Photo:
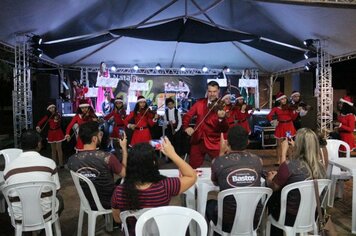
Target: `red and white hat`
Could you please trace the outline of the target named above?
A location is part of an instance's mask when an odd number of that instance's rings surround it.
[[[138,95],[137,102],[146,102],[146,100],[144,96],[140,95],[139,97]]]
[[[354,104],[352,101],[351,97],[349,96],[345,96],[341,98],[340,99],[339,101],[347,104],[351,106],[355,105]]]
[[[90,105],[86,99],[82,99],[81,101],[80,99],[80,103],[79,108],[87,107],[91,106]]]
[[[287,97],[284,93],[280,92],[278,92],[276,96],[276,101],[278,101],[284,98],[288,98]]]
[[[239,93],[238,93],[235,95],[236,99],[244,99],[244,97]]]
[[[119,102],[123,103],[123,98],[121,97],[117,97],[119,98],[116,98],[114,102],[117,103],[115,102]]]
[[[300,96],[300,92],[296,91],[293,91],[291,95],[291,97],[296,96]]]
[[[231,98],[231,94],[230,93],[226,93],[222,98],[221,100],[225,100],[227,98]]]
[[[49,106],[48,104],[47,110],[51,109],[52,108],[56,108],[56,105],[52,104],[50,104]]]

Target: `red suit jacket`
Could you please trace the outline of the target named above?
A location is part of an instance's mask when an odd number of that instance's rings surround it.
[[[216,111],[211,111],[203,121],[203,119],[209,111],[207,98],[198,100],[184,116],[182,121],[184,130],[189,127],[190,122],[193,117],[196,116],[196,121],[194,129],[201,122],[201,124],[191,137],[191,144],[197,144],[202,141],[207,149],[216,150],[220,150],[220,134],[226,132],[229,127],[227,120],[224,118],[220,122]]]

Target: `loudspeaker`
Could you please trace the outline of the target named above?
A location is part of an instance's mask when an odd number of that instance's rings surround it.
[[[39,120],[46,114],[46,109],[49,103],[57,105],[57,109],[59,108],[57,104],[57,100],[59,97],[59,78],[57,75],[49,74],[37,74],[32,82],[33,100],[33,113],[34,127]]]
[[[70,102],[61,102],[62,115],[63,114],[69,114],[73,113],[72,108],[72,103]]]

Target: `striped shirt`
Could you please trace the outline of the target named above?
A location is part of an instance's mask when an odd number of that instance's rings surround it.
[[[138,196],[141,208],[150,208],[168,205],[172,197],[179,194],[180,186],[180,182],[179,178],[167,178],[155,183],[154,183],[148,188],[143,190],[139,190]],[[118,185],[115,190],[112,197],[112,208],[117,209],[124,211],[128,209],[128,202],[123,192],[123,185]]]

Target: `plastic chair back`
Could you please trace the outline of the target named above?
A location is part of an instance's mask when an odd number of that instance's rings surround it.
[[[41,229],[46,227],[46,222],[50,222],[51,224],[57,220],[58,216],[56,212],[56,183],[49,181],[37,181],[35,182],[30,182],[13,184],[4,186],[3,193],[7,202],[12,225],[17,229],[20,224],[23,231],[33,231]],[[41,195],[44,193],[53,193],[47,198],[50,198],[50,202],[48,208],[51,210],[49,214],[45,214],[43,211],[42,200]],[[20,207],[22,211],[20,219],[15,219],[15,213],[18,214],[18,210],[16,210],[14,204]],[[14,202],[13,197],[17,195],[19,199]],[[18,204],[15,203],[19,200]]]
[[[281,194],[281,203],[280,216],[277,224],[286,228],[289,226],[284,226],[286,216],[287,204],[287,197],[289,192],[293,190],[298,189],[300,193],[300,203],[294,226],[289,228],[294,228],[293,231],[297,233],[309,232],[313,230],[316,234],[317,227],[315,221],[316,204],[313,180],[302,181],[287,185],[282,189]],[[319,196],[323,193],[324,189],[327,189],[331,182],[331,180],[325,179],[318,179]],[[324,197],[327,195],[325,193]],[[321,203],[323,202],[321,198]]]
[[[127,218],[129,217],[133,217],[137,219],[145,212],[151,209],[152,208],[145,208],[143,209],[142,209],[135,211],[130,210],[121,212],[120,214],[120,218],[122,222],[122,227],[124,230],[125,236],[129,236],[129,233],[127,223]]]
[[[143,236],[144,228],[145,224],[153,218],[156,223],[159,233],[155,234],[158,235],[182,236],[186,235],[187,228],[191,221],[191,220],[195,220],[199,226],[201,234],[199,235],[206,236],[207,234],[207,224],[204,217],[200,214],[194,210],[188,208],[175,206],[165,206],[161,207],[153,208],[147,211],[140,216],[136,224],[135,231],[137,236]]]
[[[12,148],[8,148],[10,149],[6,149],[0,150],[0,155],[2,154],[4,156],[5,160],[5,167],[12,161],[18,157],[22,152],[23,154],[23,150],[22,149]]]
[[[82,181],[87,184],[90,190],[90,191],[95,203],[98,210],[99,211],[104,211],[107,209],[104,209],[100,201],[95,187],[91,180],[86,177],[83,175],[82,174],[71,171],[70,171],[72,178],[76,188],[79,195],[81,204],[84,209],[88,211],[91,211],[91,207],[87,198],[84,192],[80,183],[80,181]]]
[[[328,138],[326,147],[328,152],[328,158],[331,160],[339,158],[339,150],[340,146],[344,146],[346,150],[346,158],[350,158],[350,146],[345,142],[341,140],[333,139],[329,139]]]
[[[220,234],[224,233],[222,229],[223,209],[223,201],[225,197],[230,196],[234,196],[236,203],[236,209],[234,221],[231,232],[234,232],[230,235],[257,235],[254,228],[254,217],[256,209],[259,203],[262,203],[263,207],[259,220],[258,227],[261,221],[264,210],[267,202],[269,198],[272,194],[272,190],[270,188],[262,187],[236,187],[219,192],[218,197],[218,220],[216,225],[213,225],[213,222],[210,222],[211,227],[211,231],[210,235],[212,235],[213,229]],[[225,233],[227,235],[229,235],[226,231]]]

